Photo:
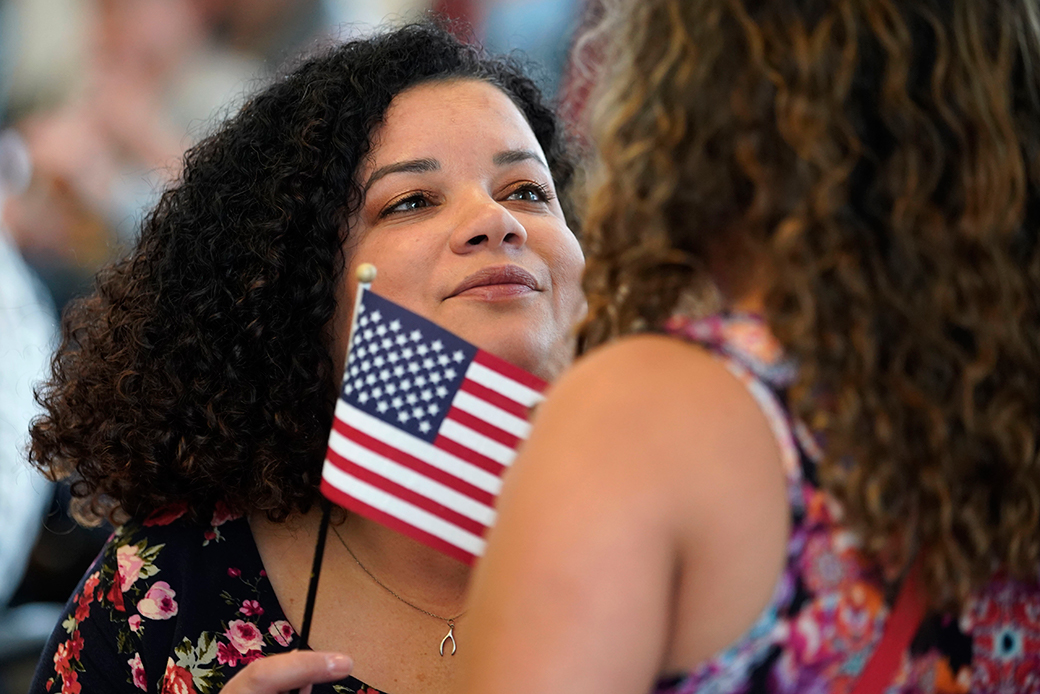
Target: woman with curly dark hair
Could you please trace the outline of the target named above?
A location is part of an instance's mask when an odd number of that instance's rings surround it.
[[[574,346],[572,327],[585,308],[579,280],[584,261],[558,198],[573,172],[560,127],[532,82],[512,63],[487,57],[431,25],[414,25],[347,43],[306,61],[257,95],[186,156],[184,173],[146,220],[133,252],[99,275],[95,293],[68,310],[52,377],[39,396],[47,411],[33,426],[32,458],[50,477],[70,479],[80,518],[108,517],[118,528],[77,590],[40,663],[32,692],[217,692],[233,674],[255,659],[296,648],[320,513],[315,504],[350,319],[353,267],[371,261],[381,270],[372,289],[543,378],[551,378],[569,362]],[[456,618],[463,609],[469,567],[358,516],[346,515],[327,548],[310,644],[354,658],[354,677],[324,687],[326,691],[448,692],[453,682],[452,658],[437,655],[445,615]],[[350,659],[319,656],[322,680],[343,679]],[[260,671],[248,688],[282,685]],[[457,630],[460,651],[468,647],[464,618]]]
[[[586,212],[590,342],[650,330],[665,334],[627,337],[593,352],[555,384],[499,500],[500,516],[475,579],[469,619],[478,646],[465,652],[471,694],[515,692],[1040,692],[1040,10],[1034,0],[641,0],[623,5],[595,119],[601,164]],[[718,313],[696,314],[713,299],[722,304]]]

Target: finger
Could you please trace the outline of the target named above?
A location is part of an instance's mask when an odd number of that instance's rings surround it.
[[[223,689],[221,694],[276,694],[313,684],[334,681],[347,676],[354,665],[349,657],[337,653],[305,651],[294,651],[287,653],[271,656],[253,662],[236,675]]]

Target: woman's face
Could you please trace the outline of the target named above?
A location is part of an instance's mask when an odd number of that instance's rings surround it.
[[[479,347],[550,380],[570,362],[574,345],[572,328],[586,310],[580,282],[584,261],[579,245],[566,224],[541,147],[520,111],[501,90],[479,80],[463,80],[419,85],[394,97],[383,124],[373,134],[371,154],[358,173],[364,192],[363,206],[351,221],[347,253],[349,259],[338,339],[343,346],[356,288],[355,269],[362,263],[372,263],[379,272],[371,289],[446,328]]]

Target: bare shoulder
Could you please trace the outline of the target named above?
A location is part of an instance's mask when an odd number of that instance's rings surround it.
[[[677,378],[687,377],[702,378],[715,376],[720,377],[725,370],[720,361],[700,346],[662,335],[641,335],[621,339],[596,349],[577,361],[575,365],[556,385],[555,390],[562,391],[572,384],[579,384],[584,388],[594,387],[605,395],[615,391],[631,396],[643,391],[657,393],[657,388],[665,386],[680,392],[685,390],[676,382]]]
[[[611,451],[607,459],[651,458],[661,465],[671,462],[687,464],[692,456],[707,465],[712,458],[733,460],[733,456],[751,446],[775,453],[775,438],[756,400],[720,359],[699,346],[664,336],[647,335],[622,339],[585,356],[555,384],[537,416],[537,428],[549,434],[563,425],[574,446],[593,451]]]

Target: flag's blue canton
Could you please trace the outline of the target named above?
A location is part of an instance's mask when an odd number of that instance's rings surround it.
[[[350,349],[341,395],[346,402],[387,423],[429,442],[433,441],[470,363],[477,353],[477,348],[431,322],[367,290],[363,296],[356,330]]]

